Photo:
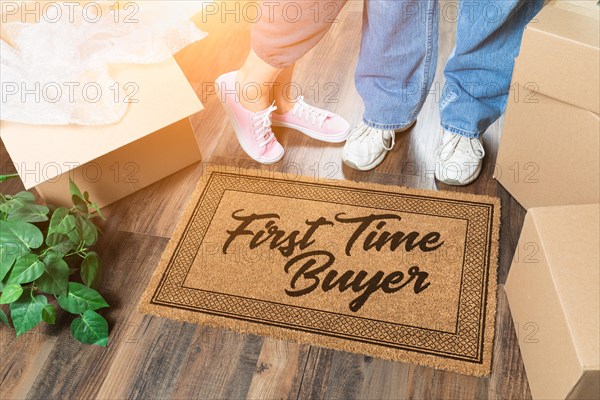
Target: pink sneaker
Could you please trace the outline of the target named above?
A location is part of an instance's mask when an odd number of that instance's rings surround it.
[[[350,132],[350,125],[345,119],[338,115],[310,105],[304,102],[303,96],[300,96],[296,101],[293,109],[283,115],[273,114],[273,126],[283,127],[295,129],[317,140],[333,143],[339,143],[346,140]]]
[[[274,135],[271,128],[271,116],[276,107],[272,105],[266,109],[255,113],[242,106],[237,95],[236,88],[236,79],[237,70],[218,77],[216,82],[221,101],[230,119],[241,147],[253,160],[265,164],[272,164],[277,162],[282,159],[285,151]]]

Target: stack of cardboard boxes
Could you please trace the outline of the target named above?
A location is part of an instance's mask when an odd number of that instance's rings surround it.
[[[599,162],[600,114],[600,10],[595,0],[550,2],[532,21],[525,32],[519,57],[517,58],[495,174],[496,178],[528,212],[505,287],[532,395],[535,399],[600,399],[600,256],[599,213],[600,167]]]
[[[534,18],[525,31],[520,53],[516,61],[511,89],[497,162],[495,176],[520,204],[527,208],[540,206],[599,203],[600,168],[598,161],[598,150],[600,138],[600,108],[599,7],[592,1],[595,11],[579,4],[590,4],[587,0],[572,3],[566,1],[548,5]]]

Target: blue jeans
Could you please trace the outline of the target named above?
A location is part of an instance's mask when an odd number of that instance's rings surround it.
[[[363,20],[363,36],[355,78],[357,89],[365,104],[364,122],[370,126],[382,129],[401,129],[411,124],[417,117],[431,89],[437,64],[438,22],[439,17],[456,19],[456,45],[445,67],[445,85],[439,97],[442,129],[468,137],[478,137],[505,111],[515,59],[518,53],[524,28],[543,6],[543,0],[461,0],[457,3],[449,3],[441,10],[437,0],[366,0]]]

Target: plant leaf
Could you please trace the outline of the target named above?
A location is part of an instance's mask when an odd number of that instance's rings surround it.
[[[32,206],[36,206],[35,201],[35,197],[29,192],[22,192],[18,194],[13,196],[7,195],[3,195],[3,201],[0,207],[0,211],[7,214],[7,218],[11,214],[13,214],[19,210]]]
[[[47,305],[47,301],[46,297],[42,295],[38,295],[32,298],[29,291],[25,291],[18,300],[10,304],[11,315],[14,326],[16,330],[16,335],[19,336],[25,332],[32,329],[42,321],[42,309]]]
[[[49,247],[55,246],[61,243],[66,240],[69,240],[68,236],[65,234],[54,232],[47,234],[47,236],[45,242]]]
[[[93,209],[97,212],[98,215],[102,220],[106,220],[105,216],[104,216],[99,207],[97,203],[92,203],[91,205]]]
[[[12,267],[16,259],[19,254],[19,250],[17,246],[12,246],[7,243],[3,243],[0,247],[0,281],[2,281],[8,273]]]
[[[42,310],[42,320],[47,323],[50,324],[55,324],[56,318],[56,308],[51,304],[47,304]]]
[[[68,288],[69,268],[66,262],[62,259],[62,255],[54,252],[49,252],[47,256],[44,259],[44,272],[35,283],[39,289],[47,293],[58,295],[62,295],[67,293]]]
[[[15,178],[19,176],[19,175],[15,173],[16,174],[0,175],[0,183],[3,182],[7,181],[7,180]]]
[[[65,310],[73,314],[80,314],[88,310],[95,310],[109,306],[102,296],[95,290],[76,282],[68,282],[68,291],[66,295],[60,295],[58,298],[59,305]]]
[[[86,214],[89,212],[88,201],[87,201],[79,188],[71,178],[70,181],[70,192],[72,201],[76,208],[83,213]]]
[[[32,282],[41,276],[44,272],[44,264],[40,261],[36,255],[30,253],[16,260],[15,264],[8,278],[8,284],[20,284]]]
[[[68,233],[69,240],[78,247],[82,243],[88,246],[95,244],[98,238],[98,231],[96,226],[89,220],[87,216],[78,215],[76,218],[75,229]]]
[[[81,219],[77,217],[76,221],[75,228],[68,233],[67,235],[74,246],[75,248],[79,247],[80,244],[84,242],[83,235],[84,235],[83,231],[83,227],[81,223]]]
[[[57,208],[54,212],[51,218],[49,228],[49,234],[54,232],[62,234],[66,234],[70,232],[75,226],[76,220],[74,216],[69,214],[69,210],[66,208]]]
[[[1,296],[0,297],[0,304],[9,304],[17,300],[22,295],[23,291],[21,285],[15,284],[9,284],[4,288]]]
[[[34,203],[35,201],[35,197],[33,194],[33,193],[26,191],[22,191],[13,196],[13,199],[20,199],[26,202]]]
[[[1,308],[0,310],[0,322],[4,323],[5,325],[10,326],[8,319],[5,313]]]
[[[4,244],[8,243],[17,246],[21,249],[26,250],[39,248],[43,243],[43,235],[39,228],[32,224],[20,221],[0,221],[0,244]]]
[[[84,196],[74,181],[70,178],[69,181],[70,193],[72,196],[76,196],[83,200],[84,200]]]
[[[97,242],[98,236],[98,231],[95,225],[87,218],[82,216],[78,216],[82,229],[82,238],[87,246],[91,246]]]
[[[48,207],[42,205],[32,204],[27,203],[16,207],[13,207],[10,211],[9,209],[7,220],[10,221],[18,221],[34,223],[39,222],[43,222],[48,220],[48,216],[49,211]]]
[[[82,262],[81,267],[81,276],[83,281],[86,286],[90,287],[94,284],[99,268],[99,258],[97,253],[91,250],[86,256]]]
[[[59,254],[64,257],[73,247],[73,245],[68,236],[64,234],[54,232],[49,234],[46,238],[46,245],[50,247],[48,250]]]
[[[86,201],[75,195],[72,196],[72,201],[75,206],[80,212],[84,214],[88,214],[89,211],[88,204],[85,202]]]
[[[79,341],[86,344],[91,344],[106,347],[108,342],[108,325],[106,320],[100,315],[94,311],[90,310],[86,310],[80,318],[76,318],[71,325],[71,330],[73,337]]]

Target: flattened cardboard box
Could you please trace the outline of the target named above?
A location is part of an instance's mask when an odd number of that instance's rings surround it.
[[[163,63],[150,65],[116,65],[111,69],[116,82],[134,82],[137,86],[136,102],[131,103],[124,118],[118,124],[103,126],[36,126],[3,121],[1,125],[1,137],[27,190],[35,187],[47,203],[59,206],[68,205],[71,201],[68,188],[69,175],[102,207],[116,201],[177,171],[200,160],[201,156],[188,116],[202,110],[201,103],[174,59],[170,58]]]
[[[524,208],[559,205],[596,203],[600,201],[600,169],[599,165],[600,131],[600,89],[599,10],[595,13],[589,8],[559,2],[544,8],[527,27],[516,63],[498,155],[495,177]]]
[[[599,204],[587,205],[533,208],[527,213],[517,248],[505,287],[532,396],[536,399],[600,399],[600,266]]]

